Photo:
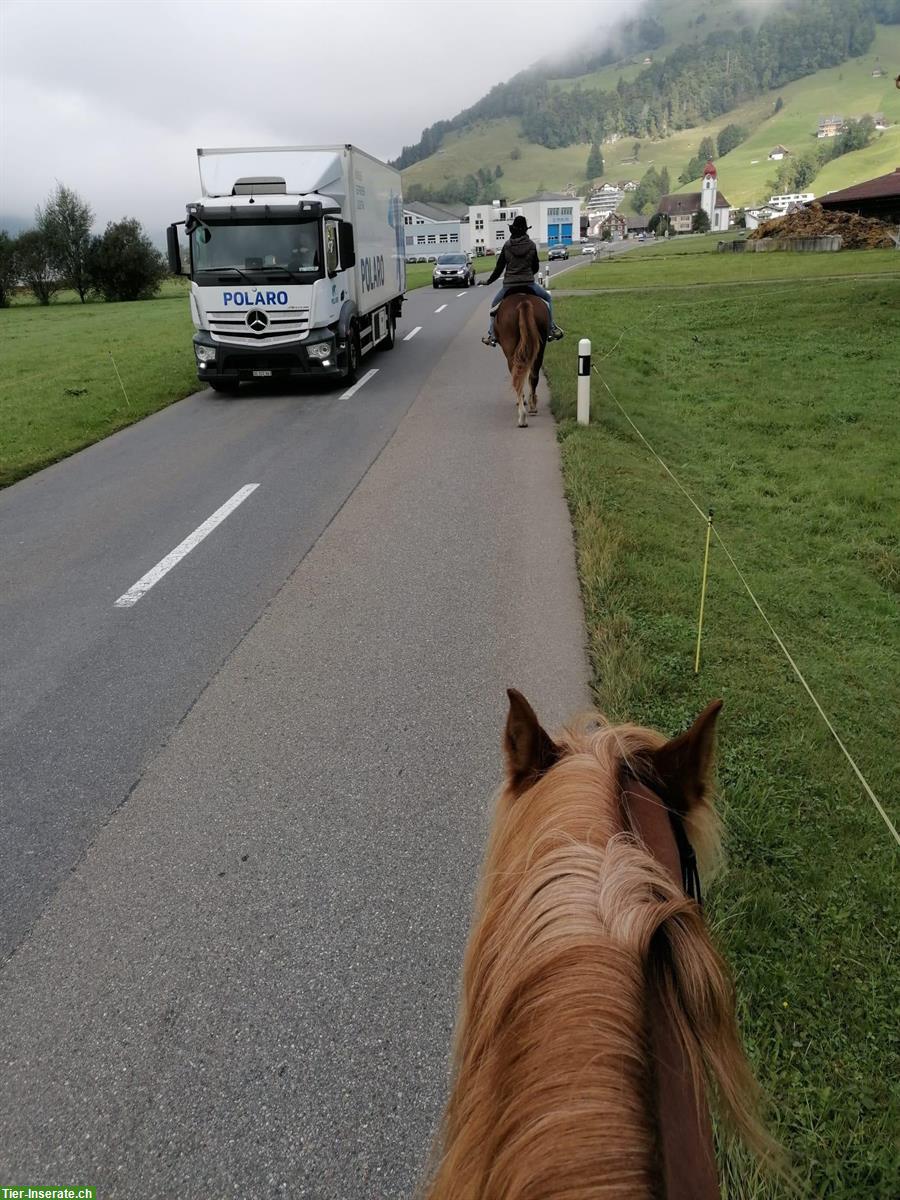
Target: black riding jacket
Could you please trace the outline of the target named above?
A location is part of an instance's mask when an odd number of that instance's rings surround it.
[[[495,266],[486,283],[491,285],[505,270],[504,286],[533,283],[535,276],[539,273],[540,267],[537,249],[532,240],[525,235],[511,239],[503,246]]]

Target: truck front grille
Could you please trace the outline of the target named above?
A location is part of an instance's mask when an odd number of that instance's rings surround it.
[[[207,316],[210,334],[213,341],[221,344],[238,346],[261,345],[279,345],[289,343],[305,336],[309,329],[309,308],[303,308],[290,311],[259,308],[268,318],[268,325],[258,332],[247,325],[247,313],[236,310],[208,311]]]

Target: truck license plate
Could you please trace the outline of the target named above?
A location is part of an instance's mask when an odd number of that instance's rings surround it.
[[[272,370],[253,370],[252,375],[255,377],[272,377]]]

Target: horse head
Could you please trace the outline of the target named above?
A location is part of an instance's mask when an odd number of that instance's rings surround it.
[[[706,1089],[739,1134],[764,1159],[773,1160],[777,1150],[757,1118],[758,1090],[740,1045],[729,969],[713,945],[700,907],[697,871],[714,863],[720,842],[711,785],[718,700],[709,705],[686,733],[672,739],[634,725],[611,726],[596,714],[551,738],[524,696],[511,689],[504,736],[505,779],[498,797],[465,964],[452,1089],[430,1199],[520,1200],[584,1195],[703,1200],[719,1195]]]

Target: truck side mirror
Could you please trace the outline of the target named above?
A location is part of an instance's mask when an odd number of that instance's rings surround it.
[[[347,269],[355,266],[355,254],[353,230],[352,225],[346,222],[341,222],[339,228],[339,235],[340,257],[342,268]]]
[[[174,275],[181,275],[181,265],[180,248],[178,238],[177,226],[173,224],[167,228],[167,244],[169,267],[170,273]]]
[[[190,275],[190,267],[182,264],[181,253],[178,231],[178,225],[183,223],[170,224],[167,230],[167,244],[169,268],[172,275]]]

